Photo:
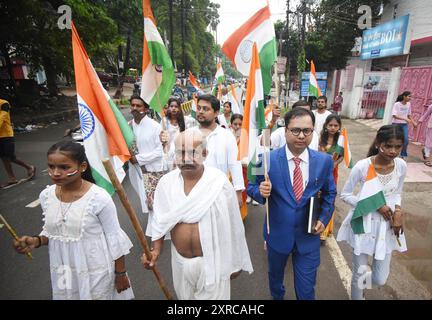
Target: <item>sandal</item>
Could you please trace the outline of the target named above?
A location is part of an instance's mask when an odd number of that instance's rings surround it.
[[[431,160],[424,162],[425,165],[429,167],[432,167],[432,160]]]

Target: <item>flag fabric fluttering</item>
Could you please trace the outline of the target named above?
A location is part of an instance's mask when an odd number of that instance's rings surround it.
[[[74,24],[72,24],[72,40],[73,56],[79,115],[81,130],[84,138],[83,142],[86,153],[93,176],[97,185],[102,187],[112,195],[115,190],[103,165],[102,160],[109,158],[113,166],[119,180],[121,182],[125,176],[123,165],[131,156],[128,148],[132,146],[134,138],[132,130],[124,117],[103,87],[80,39]]]
[[[350,223],[354,234],[361,234],[366,232],[370,232],[370,223],[365,223],[364,218],[369,214],[377,210],[386,204],[382,185],[378,178],[374,167],[371,162],[368,169],[367,176],[365,182],[362,187],[358,196],[358,201],[353,213]]]
[[[346,167],[351,169],[353,166],[352,154],[351,153],[347,133],[345,128],[342,128],[338,139],[335,153],[339,154],[344,156],[344,162],[346,166]]]
[[[313,61],[311,59],[311,68],[309,80],[309,95],[317,97],[322,96],[322,93],[319,87],[316,76],[315,66]]]
[[[143,62],[142,73],[141,96],[150,106],[154,110],[160,113],[162,108],[166,103],[171,95],[172,89],[175,83],[175,74],[173,64],[168,52],[157,29],[156,22],[153,15],[150,0],[143,0],[144,28]]]
[[[191,71],[189,71],[189,81],[190,81],[192,86],[197,90],[197,92],[201,91],[201,90],[198,84],[196,79],[193,75]]]
[[[262,80],[259,55],[256,43],[253,44],[253,45],[251,62],[246,95],[246,100],[243,115],[242,129],[240,138],[239,151],[239,159],[244,163],[248,163],[247,173],[248,173],[248,181],[256,181],[256,176],[253,174],[252,169],[257,162],[257,157],[259,144],[258,137],[262,130],[266,128],[264,113],[264,101],[263,84]]]
[[[230,85],[231,91],[230,89],[227,95],[228,97],[228,101],[232,102],[231,103],[231,109],[233,114],[241,114],[241,110],[239,105],[235,90],[235,88],[234,84],[232,84]]]
[[[225,77],[221,62],[219,61],[217,64],[217,68],[215,76],[215,81],[216,79],[217,84],[222,84],[224,82],[225,78]]]
[[[257,12],[229,37],[222,46],[222,50],[230,60],[238,71],[245,76],[249,75],[252,53],[252,46],[255,41],[259,54],[263,82],[264,94],[269,94],[272,83],[271,69],[277,58],[276,39],[275,34],[274,25],[270,18],[271,16],[269,5],[261,9]]]

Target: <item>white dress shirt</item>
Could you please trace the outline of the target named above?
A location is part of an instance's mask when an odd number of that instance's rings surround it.
[[[332,114],[330,111],[326,110],[325,111],[325,112],[321,114],[316,110],[314,110],[312,111],[315,117],[315,131],[316,131],[318,135],[320,135],[323,128],[323,126],[328,116]]]
[[[285,128],[286,127],[281,127],[272,132],[270,138],[271,142],[271,148],[274,149],[280,148],[286,145]],[[319,141],[319,135],[314,130],[312,134],[312,138],[311,142],[308,146],[309,148],[313,150],[318,151]]]
[[[220,126],[224,126],[226,130],[230,128],[230,125],[226,119],[224,115],[225,114],[221,114],[219,115],[218,116],[219,124]]]
[[[137,161],[140,166],[145,165],[146,169],[151,172],[158,172],[163,171],[163,148],[159,136],[161,131],[161,127],[159,123],[152,119],[147,116],[145,116],[138,125],[133,119],[132,122],[132,126],[136,139],[136,144],[139,154],[135,155]]]
[[[300,167],[302,174],[303,188],[303,192],[304,190],[307,185],[309,177],[309,153],[307,147],[299,157],[302,161],[300,163]],[[291,152],[288,147],[289,146],[285,146],[286,154],[288,162],[288,165],[291,182],[291,185],[293,185],[294,174],[295,164],[294,160],[293,160],[295,157]]]
[[[225,129],[218,125],[207,137],[207,146],[208,154],[205,160],[204,164],[213,167],[217,168],[226,174],[226,175],[231,174],[233,186],[236,191],[243,190],[245,189],[242,171],[241,161],[237,160],[238,150],[236,141],[230,130]]]

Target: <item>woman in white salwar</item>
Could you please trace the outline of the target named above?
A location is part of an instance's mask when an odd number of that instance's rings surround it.
[[[337,241],[346,241],[353,249],[353,270],[351,286],[351,299],[356,300],[364,299],[364,289],[371,289],[369,284],[382,285],[386,283],[389,274],[392,251],[405,252],[407,248],[403,228],[403,215],[401,207],[401,195],[407,167],[403,159],[398,158],[404,144],[404,134],[402,129],[395,125],[386,125],[379,129],[376,138],[369,151],[368,158],[359,161],[353,168],[341,194],[341,200],[351,205],[351,209],[342,224],[337,236]],[[354,194],[355,187],[359,184],[361,190],[366,180],[371,182],[371,169],[375,169],[377,181],[378,191],[382,191],[385,201],[385,205],[380,206],[376,211],[372,210],[363,215],[363,233],[357,233],[353,232],[353,212],[359,204],[363,208],[371,208],[375,205],[373,200],[378,194],[371,190],[364,192],[368,196],[360,198],[359,194]],[[368,256],[373,257],[371,279],[366,279],[369,270],[368,263]]]
[[[54,183],[41,192],[40,201],[44,217],[44,224],[42,232],[36,236],[25,236],[14,242],[14,246],[19,253],[26,253],[42,246],[48,245],[49,251],[53,300],[80,300],[99,299],[103,300],[120,299],[130,299],[134,298],[126,270],[124,256],[129,253],[132,244],[128,237],[120,227],[114,202],[105,190],[95,185],[85,153],[84,147],[78,143],[70,141],[62,141],[52,146],[48,152],[48,173]]]

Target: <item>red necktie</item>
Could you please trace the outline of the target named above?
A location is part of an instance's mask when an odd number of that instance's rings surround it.
[[[300,168],[300,164],[302,160],[299,158],[294,158],[293,160],[295,163],[295,165],[293,177],[293,188],[295,196],[297,201],[299,201],[302,196],[303,192],[303,188],[302,173]]]

